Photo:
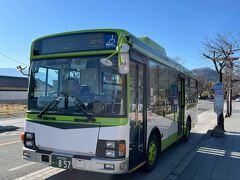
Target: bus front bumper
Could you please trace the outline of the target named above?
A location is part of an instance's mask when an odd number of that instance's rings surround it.
[[[115,160],[107,159],[101,159],[94,157],[89,158],[91,159],[78,158],[72,157],[72,167],[73,169],[77,169],[87,171],[97,172],[111,174],[123,174],[128,172],[129,163],[128,159],[119,159]],[[51,166],[52,158],[51,154],[35,152],[37,151],[23,147],[23,159],[30,161],[48,164],[49,165]],[[57,153],[59,155],[65,155],[67,154],[63,154]]]

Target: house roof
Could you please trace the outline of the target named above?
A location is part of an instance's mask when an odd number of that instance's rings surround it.
[[[28,86],[28,78],[22,77],[5,76],[0,76],[0,90],[27,90]]]

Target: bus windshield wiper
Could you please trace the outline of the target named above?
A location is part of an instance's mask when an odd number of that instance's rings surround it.
[[[86,112],[85,109],[86,108],[84,104],[79,98],[75,97],[73,98],[75,98],[74,101],[75,105],[82,111],[85,116],[86,114],[87,119],[90,121],[95,122],[96,120],[96,119]]]
[[[49,110],[55,107],[62,99],[62,97],[58,97],[60,96],[57,97],[47,104],[37,116],[37,117],[42,118],[43,114]]]

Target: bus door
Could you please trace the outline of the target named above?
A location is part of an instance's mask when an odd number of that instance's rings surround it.
[[[178,135],[182,135],[183,133],[184,120],[185,116],[185,86],[184,79],[182,78],[178,78],[178,102],[179,106],[178,119]]]
[[[144,132],[146,128],[146,106],[144,102],[145,102],[146,92],[145,94],[146,84],[145,65],[134,61],[130,61],[130,128],[129,161],[129,168],[130,170],[137,166],[145,161],[145,139]]]

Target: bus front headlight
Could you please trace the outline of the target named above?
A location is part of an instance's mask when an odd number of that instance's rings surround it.
[[[108,157],[109,158],[125,158],[126,154],[126,145],[125,140],[98,140],[97,148],[96,152],[96,156],[99,157],[104,158]]]
[[[29,132],[25,132],[24,137],[24,146],[30,149],[35,149],[35,140],[34,133]]]
[[[115,141],[106,141],[106,147],[109,148],[115,148],[116,146],[116,145]]]
[[[114,158],[115,156],[115,150],[110,150],[106,149],[106,157],[110,157]]]
[[[26,141],[25,144],[27,147],[32,147],[33,145],[33,141]]]
[[[25,133],[25,138],[29,140],[29,139],[32,140],[33,138],[33,133]]]

